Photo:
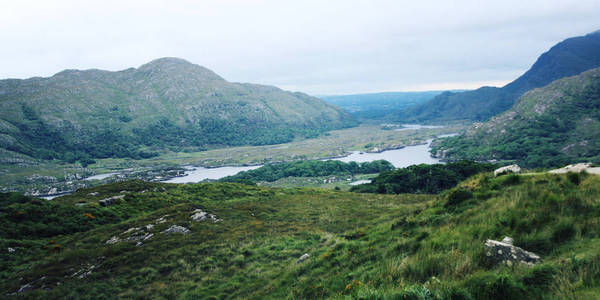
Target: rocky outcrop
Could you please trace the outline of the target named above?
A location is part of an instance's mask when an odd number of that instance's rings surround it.
[[[190,233],[190,230],[182,226],[174,225],[172,225],[172,226],[161,232],[164,234],[170,234],[179,233],[186,234]]]
[[[309,258],[310,258],[310,255],[307,253],[303,254],[296,262],[296,264],[299,264],[303,262]]]
[[[124,199],[125,195],[117,195],[119,196],[114,196],[107,198],[99,200],[99,205],[104,206],[108,206],[114,204],[116,200]]]
[[[192,212],[191,219],[195,221],[206,221],[219,222],[220,220],[216,215],[210,214],[200,209],[197,209]]]
[[[515,246],[513,244],[513,238],[505,237],[502,241],[488,240],[485,242],[486,252],[486,256],[491,259],[495,263],[501,263],[510,266],[517,264],[534,265],[543,261],[541,257],[536,254]]]
[[[507,166],[506,166],[499,168],[494,171],[494,175],[497,176],[508,173],[519,173],[521,172],[521,168],[517,165],[515,164]]]
[[[577,164],[573,164],[566,166],[562,168],[556,169],[549,171],[549,173],[558,174],[568,173],[570,172],[575,173],[586,172],[592,174],[600,174],[600,167],[592,167],[592,163],[579,163]]]

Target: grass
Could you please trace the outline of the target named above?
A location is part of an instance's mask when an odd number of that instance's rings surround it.
[[[485,172],[470,178],[455,188],[438,195],[390,195],[362,194],[310,188],[272,188],[226,183],[184,185],[130,182],[101,186],[56,199],[48,203],[79,209],[66,218],[85,218],[94,225],[82,231],[40,238],[28,236],[1,240],[2,248],[13,247],[17,252],[3,255],[0,289],[13,292],[26,283],[36,282],[36,289],[19,295],[31,298],[86,298],[227,299],[231,298],[264,299],[356,298],[361,299],[586,299],[598,297],[600,282],[600,204],[597,199],[600,189],[600,176],[581,174],[576,181],[572,175],[543,174],[536,176],[509,175],[497,177]],[[514,237],[516,245],[542,255],[544,262],[534,267],[494,265],[485,257],[483,245],[486,239],[500,240],[505,236]],[[106,245],[111,236],[121,236],[128,228],[144,226],[167,214],[167,223],[157,224],[152,232],[156,235],[138,248],[133,241]],[[194,222],[189,217],[195,207],[219,216],[220,222]],[[108,207],[97,207],[97,200],[116,194],[126,194],[122,202]],[[189,235],[165,235],[158,233],[174,224],[190,228]],[[89,276],[81,279],[69,276],[89,265],[96,266]],[[94,220],[79,214],[84,211],[99,215]],[[295,263],[305,252],[311,257],[303,263]],[[86,206],[74,206],[85,201]]]

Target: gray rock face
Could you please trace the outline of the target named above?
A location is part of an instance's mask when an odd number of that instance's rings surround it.
[[[513,238],[505,237],[502,242],[493,240],[487,240],[485,243],[486,251],[486,255],[496,263],[501,263],[509,266],[520,263],[527,265],[533,265],[542,262],[541,257],[536,254],[512,245]]]
[[[119,196],[114,196],[107,198],[99,200],[99,204],[102,206],[108,206],[114,204],[115,200],[123,199],[126,196],[124,195],[117,195]]]
[[[184,227],[176,225],[172,225],[172,226],[162,232],[162,233],[167,234],[180,233],[184,234],[188,234],[190,231],[190,230]]]
[[[511,165],[499,168],[494,171],[494,175],[497,176],[508,173],[517,173],[521,172],[521,168],[518,165],[514,164],[512,165]]]
[[[549,173],[560,174],[571,172],[576,173],[584,172],[584,171],[591,174],[600,174],[600,168],[598,167],[592,167],[592,163],[577,163],[579,164],[574,164],[566,166],[562,168],[556,169],[549,171]]]
[[[192,220],[197,221],[206,221],[210,220],[214,222],[216,222],[220,221],[216,215],[210,214],[201,210],[202,209],[197,209],[192,212],[193,213],[191,216]]]
[[[296,264],[302,263],[303,262],[309,258],[310,258],[310,255],[307,253],[303,254],[297,261]]]

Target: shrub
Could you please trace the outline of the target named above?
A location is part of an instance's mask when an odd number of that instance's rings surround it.
[[[473,197],[473,193],[469,191],[464,189],[455,189],[448,194],[447,199],[447,200],[444,206],[447,207],[454,206],[458,205],[464,201],[469,199]]]

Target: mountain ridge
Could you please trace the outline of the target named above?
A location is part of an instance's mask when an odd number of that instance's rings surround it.
[[[0,148],[41,158],[65,158],[64,152],[76,157],[138,157],[139,149],[149,148],[152,152],[167,148],[174,150],[195,149],[250,144],[268,144],[286,142],[296,137],[316,135],[328,130],[343,128],[356,125],[352,117],[341,110],[318,99],[299,92],[288,92],[272,86],[228,82],[211,70],[179,58],[159,58],[137,68],[130,68],[119,71],[107,71],[96,69],[81,70],[67,69],[47,78],[12,79],[0,80]]]
[[[479,160],[512,160],[529,167],[561,166],[567,163],[588,161],[600,162],[600,143],[597,139],[600,135],[600,68],[595,68],[578,75],[559,79],[544,87],[531,90],[520,97],[511,109],[483,123],[476,123],[459,136],[437,141],[432,150],[436,156],[451,160],[465,158]]]
[[[444,93],[422,104],[407,109],[394,118],[402,121],[431,122],[441,122],[461,120],[483,121],[493,116],[509,109],[522,94],[531,89],[544,86],[555,80],[565,77],[576,75],[593,68],[600,67],[600,30],[583,36],[568,38],[558,43],[539,56],[529,70],[510,83],[500,88],[484,86],[476,90],[458,93]]]

